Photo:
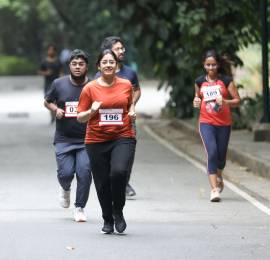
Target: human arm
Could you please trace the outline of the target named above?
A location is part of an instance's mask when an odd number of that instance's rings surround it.
[[[195,84],[195,95],[193,101],[193,107],[196,108],[200,108],[201,104],[200,91],[199,86],[198,88],[197,84]]]
[[[102,103],[101,101],[94,101],[92,104],[91,108],[85,111],[80,112],[77,114],[77,118],[78,122],[82,123],[86,123],[90,119],[96,114]]]
[[[65,113],[66,112],[62,109],[57,107],[57,105],[53,102],[48,102],[45,98],[44,103],[44,105],[46,108],[54,113],[55,113],[56,118],[59,119],[63,118]]]
[[[134,87],[133,101],[135,105],[136,105],[136,104],[140,98],[141,94],[141,90],[139,86],[138,86]]]
[[[231,99],[225,99],[221,97],[217,98],[216,102],[220,105],[226,105],[231,107],[235,107],[239,106],[240,102],[240,97],[237,89],[233,81],[231,81],[228,87],[228,91],[231,97]]]

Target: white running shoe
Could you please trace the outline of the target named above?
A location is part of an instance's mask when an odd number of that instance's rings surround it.
[[[74,220],[77,222],[86,222],[87,218],[84,212],[84,209],[80,207],[76,207],[74,210]]]
[[[214,189],[211,190],[210,199],[211,202],[219,202],[220,200],[220,194],[218,190],[218,188]]]
[[[59,195],[60,203],[61,207],[65,208],[69,208],[70,204],[70,190],[67,191],[65,190],[60,186],[60,190]]]

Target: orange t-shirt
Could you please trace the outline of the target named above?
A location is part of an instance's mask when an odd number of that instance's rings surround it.
[[[91,143],[103,142],[118,139],[123,137],[130,138],[135,138],[135,130],[134,132],[132,121],[128,115],[129,108],[132,103],[132,84],[127,80],[116,77],[115,84],[107,88],[98,84],[97,80],[94,80],[85,85],[80,96],[77,112],[79,113],[89,109],[94,101],[102,101],[101,106],[97,112],[88,122],[86,131],[85,142],[86,144]]]

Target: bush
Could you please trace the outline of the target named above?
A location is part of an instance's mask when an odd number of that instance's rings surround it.
[[[37,65],[34,63],[26,59],[21,57],[11,56],[0,56],[0,76],[9,75],[31,75],[36,74],[37,69]]]
[[[233,122],[233,128],[236,129],[247,129],[252,130],[252,128],[253,124],[259,122],[262,116],[263,108],[263,96],[257,93],[256,94],[254,98],[249,97],[245,97],[241,99],[241,102],[239,107],[232,110]]]

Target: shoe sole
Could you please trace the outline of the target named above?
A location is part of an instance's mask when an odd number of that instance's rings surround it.
[[[87,220],[78,219],[80,220],[78,220],[74,219],[75,222],[80,222],[78,223],[83,222],[87,222]]]
[[[112,234],[114,233],[114,231],[108,232],[106,232],[101,230],[101,233],[104,234],[109,234],[107,235]]]
[[[220,202],[221,199],[218,197],[214,198],[213,198],[209,201],[214,202]]]

